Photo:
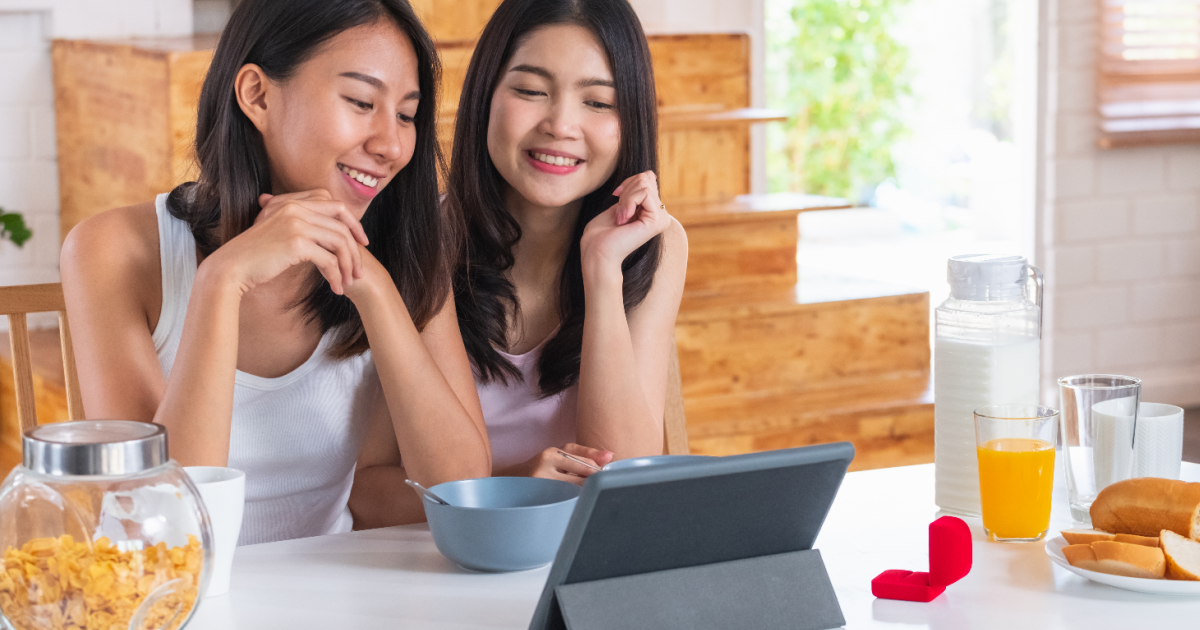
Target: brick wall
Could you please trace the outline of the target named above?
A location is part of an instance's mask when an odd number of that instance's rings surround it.
[[[1143,400],[1184,405],[1200,405],[1200,145],[1099,150],[1096,145],[1096,122],[1094,98],[1098,0],[1049,0],[1047,30],[1047,106],[1043,201],[1038,242],[1047,273],[1047,361],[1042,372],[1049,387],[1060,376],[1081,373],[1115,373],[1143,378]]]
[[[113,37],[190,34],[192,27],[192,0],[0,0],[0,208],[23,213],[35,236],[20,249],[8,241],[0,242],[0,285],[58,282],[59,225],[58,220],[58,195],[50,40],[54,38],[109,38]],[[54,320],[36,319],[34,325]],[[8,324],[0,317],[0,330]]]

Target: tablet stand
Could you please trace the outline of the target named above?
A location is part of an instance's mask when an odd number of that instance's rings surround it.
[[[547,627],[571,630],[612,630],[616,628],[653,628],[657,630],[694,630],[698,628],[774,630],[825,630],[846,624],[819,550],[799,551],[557,586]]]

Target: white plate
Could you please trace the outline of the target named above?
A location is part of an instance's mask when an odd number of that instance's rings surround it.
[[[1189,581],[1137,578],[1113,575],[1081,569],[1070,565],[1061,549],[1068,544],[1061,536],[1057,536],[1052,539],[1048,540],[1045,546],[1045,551],[1054,563],[1075,574],[1093,581],[1119,588],[1132,591],[1157,594],[1196,595],[1200,596],[1200,581]]]

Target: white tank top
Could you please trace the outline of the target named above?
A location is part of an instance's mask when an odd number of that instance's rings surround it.
[[[273,379],[236,371],[228,466],[246,472],[246,503],[239,545],[252,544],[350,531],[353,525],[348,503],[356,462],[373,402],[382,393],[370,352],[342,361],[325,356],[333,335],[325,334],[311,357],[290,373]],[[162,309],[152,337],[164,375],[168,379],[180,342],[197,263],[195,240],[186,222],[172,216],[166,206],[166,193],[156,197],[162,280]]]
[[[509,379],[508,385],[495,381],[483,383],[476,377],[476,385],[491,445],[493,466],[507,466],[527,461],[545,448],[560,447],[575,440],[578,385],[573,386],[555,395],[543,398],[538,384],[540,376],[537,366],[541,351],[549,337],[531,351],[518,356],[497,351],[520,370],[524,380]]]

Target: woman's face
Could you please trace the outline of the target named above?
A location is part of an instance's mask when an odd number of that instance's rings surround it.
[[[562,207],[578,200],[599,188],[614,172],[620,144],[620,127],[617,113],[613,76],[603,47],[589,30],[575,25],[557,25],[534,30],[517,49],[503,70],[491,103],[487,140],[489,154],[498,171],[511,188],[531,204],[543,207]]]
[[[420,97],[416,52],[408,37],[394,23],[387,19],[344,31],[328,41],[286,81],[265,87],[263,121],[260,126],[270,164],[274,193],[282,193],[324,189],[361,219],[373,197],[411,160],[416,139],[415,117]]]

